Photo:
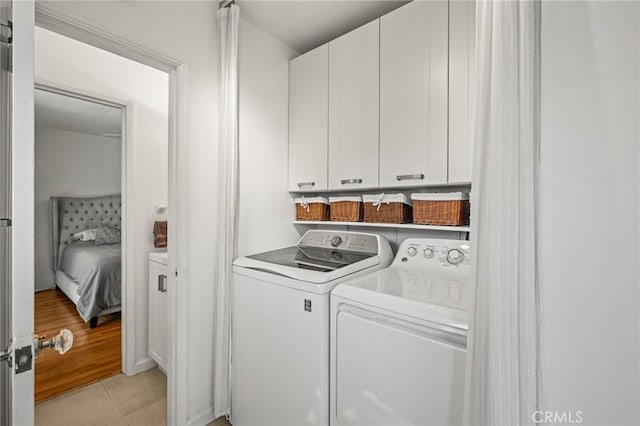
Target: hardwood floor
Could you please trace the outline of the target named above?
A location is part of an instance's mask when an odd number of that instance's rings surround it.
[[[35,363],[35,402],[38,403],[117,374],[121,372],[121,324],[120,313],[100,317],[98,326],[92,330],[80,317],[74,305],[60,290],[54,289],[35,293],[35,331],[36,335],[51,337],[57,334],[62,327],[72,331],[74,335],[73,347],[64,355],[59,355],[56,351],[44,350]]]

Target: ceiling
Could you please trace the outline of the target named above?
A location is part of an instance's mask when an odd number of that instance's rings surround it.
[[[120,109],[38,89],[35,92],[35,126],[101,136],[105,134],[120,134],[121,130],[122,110]]]
[[[352,30],[389,12],[410,1],[407,0],[344,0],[340,1],[328,0],[292,0],[286,1],[256,0],[237,0],[241,16],[300,53],[306,52]]]

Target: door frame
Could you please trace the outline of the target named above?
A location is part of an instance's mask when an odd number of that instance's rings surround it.
[[[18,1],[11,0],[11,18],[13,23],[12,60],[10,107],[11,111],[11,179],[11,247],[10,251],[11,321],[11,352],[20,348],[33,354],[35,268],[34,263],[34,176],[33,172],[34,152],[34,8],[33,0]],[[23,365],[31,368],[19,374],[13,367],[10,374],[10,422],[14,425],[17,421],[26,424],[33,423],[34,381],[33,361],[25,358],[26,352],[22,357]]]
[[[186,213],[188,206],[187,165],[188,134],[187,123],[187,66],[180,61],[105,31],[88,22],[80,16],[73,16],[60,13],[45,2],[37,2],[35,9],[35,25],[168,73],[169,77],[169,162],[168,220],[172,223],[170,237],[173,242],[168,248],[168,259],[170,271],[174,271],[168,286],[168,343],[167,423],[171,425],[184,425],[188,424],[187,409],[187,309],[187,291],[177,291],[187,288],[187,262],[188,257],[186,240],[187,230]]]
[[[122,261],[121,272],[123,277],[122,310],[122,336],[121,369],[126,376],[136,374],[135,339],[135,286],[131,284],[135,282],[134,231],[135,223],[131,206],[134,195],[132,190],[134,182],[134,166],[133,156],[135,141],[130,132],[132,121],[131,103],[73,87],[69,87],[48,81],[36,78],[34,89],[44,91],[120,109],[122,113],[121,136],[121,194],[122,200],[122,229],[123,241],[121,257]]]

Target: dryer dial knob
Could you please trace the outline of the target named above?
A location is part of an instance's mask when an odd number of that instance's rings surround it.
[[[424,257],[429,259],[434,257],[435,252],[434,251],[433,249],[429,248],[425,248],[424,251]]]
[[[334,247],[338,247],[342,243],[342,239],[340,236],[336,235],[333,235],[330,240],[330,244]]]
[[[450,264],[457,265],[463,262],[464,260],[464,255],[460,250],[456,249],[451,249],[450,251],[449,249],[447,256],[447,260]]]
[[[414,247],[409,247],[407,250],[407,254],[412,257],[416,255],[417,253],[417,249]]]

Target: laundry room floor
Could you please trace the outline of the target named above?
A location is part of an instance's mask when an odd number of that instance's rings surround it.
[[[79,426],[94,425],[117,426],[166,426],[166,376],[156,368],[133,376],[128,377],[121,374],[109,378],[36,405],[35,410],[35,426]],[[220,418],[207,426],[230,426],[226,419]]]

